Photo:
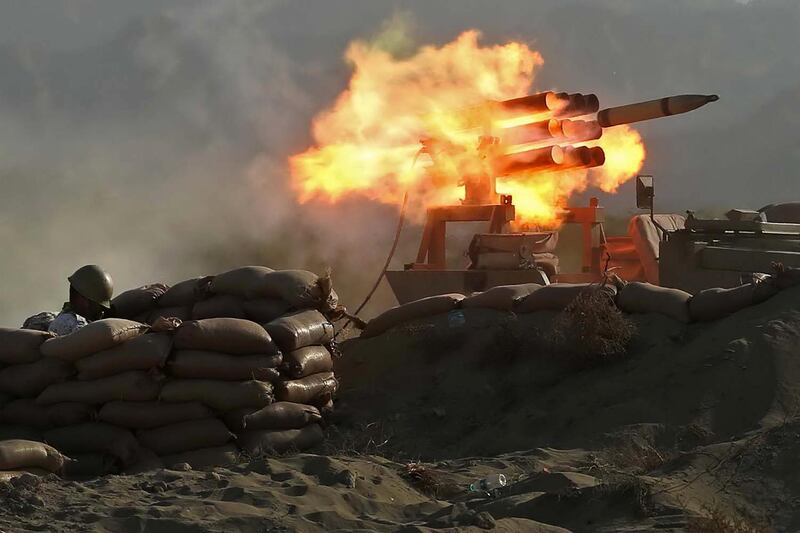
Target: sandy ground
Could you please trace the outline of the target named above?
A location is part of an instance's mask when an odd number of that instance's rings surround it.
[[[314,453],[244,461],[234,467],[200,471],[161,471],[88,480],[26,477],[0,487],[0,531],[108,531],[133,532],[232,531],[569,531],[800,531],[800,289],[794,289],[719,322],[686,326],[655,315],[636,317],[637,336],[626,358],[606,365],[580,368],[549,346],[551,314],[519,315],[471,310],[462,329],[449,327],[445,316],[413,324],[372,339],[346,341],[336,370],[343,386],[336,411],[327,429],[328,441]],[[494,497],[466,491],[469,482],[499,471],[509,477],[509,486]]]

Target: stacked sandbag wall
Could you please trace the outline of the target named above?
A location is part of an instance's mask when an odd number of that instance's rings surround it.
[[[603,283],[583,283],[577,284],[559,283],[546,285],[530,284],[499,286],[465,297],[460,294],[447,294],[428,297],[391,308],[369,321],[361,334],[362,337],[374,337],[402,324],[462,309],[479,308],[525,314],[540,311],[563,311],[581,294],[593,291],[603,294],[622,312],[630,314],[661,314],[682,323],[700,322],[717,320],[750,306],[764,302],[783,289],[800,284],[800,269],[782,269],[777,273],[734,288],[710,288],[693,295],[679,289],[659,286],[643,282],[626,282],[613,275]]]
[[[245,267],[215,277],[197,278],[168,287],[160,283],[125,292],[113,300],[115,317],[94,322],[63,338],[31,330],[0,329],[0,441],[18,442],[43,441],[71,458],[64,462],[64,472],[75,476],[138,471],[184,463],[197,468],[235,463],[242,451],[250,455],[309,448],[322,441],[322,417],[331,410],[337,383],[333,373],[333,327],[324,315],[338,304],[329,282],[305,271],[272,271],[263,267]],[[187,320],[160,320],[178,315]]]

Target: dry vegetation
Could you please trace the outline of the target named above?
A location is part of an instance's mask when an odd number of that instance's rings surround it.
[[[629,344],[635,333],[635,327],[632,321],[616,308],[608,295],[600,290],[583,292],[555,318],[553,325],[553,343],[555,348],[573,358],[575,363],[584,366],[615,359],[625,355]]]

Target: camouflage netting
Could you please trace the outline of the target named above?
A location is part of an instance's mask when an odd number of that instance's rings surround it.
[[[0,328],[0,478],[10,478],[25,472],[88,476],[122,472],[134,472],[185,463],[196,469],[233,463],[243,454],[251,456],[312,448],[322,442],[324,417],[331,412],[338,383],[333,372],[334,353],[332,317],[339,305],[329,279],[303,270],[278,271],[251,265],[213,276],[190,279],[170,287],[159,283],[123,292],[112,301],[114,318],[99,320],[63,338],[28,330]]]

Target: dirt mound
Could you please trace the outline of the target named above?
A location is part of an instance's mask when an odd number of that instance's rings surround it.
[[[612,364],[576,369],[569,355],[552,349],[554,313],[513,314],[481,309],[462,309],[459,321],[446,314],[406,325],[374,338],[349,340],[342,345],[344,356],[336,365],[341,381],[339,427],[361,430],[386,453],[436,459],[495,454],[543,446],[562,447],[600,446],[612,434],[632,425],[653,424],[662,428],[660,438],[683,447],[727,441],[751,431],[773,427],[800,414],[800,308],[797,304],[800,289],[795,288],[717,322],[685,325],[660,315],[633,315],[636,333],[626,357]]]

